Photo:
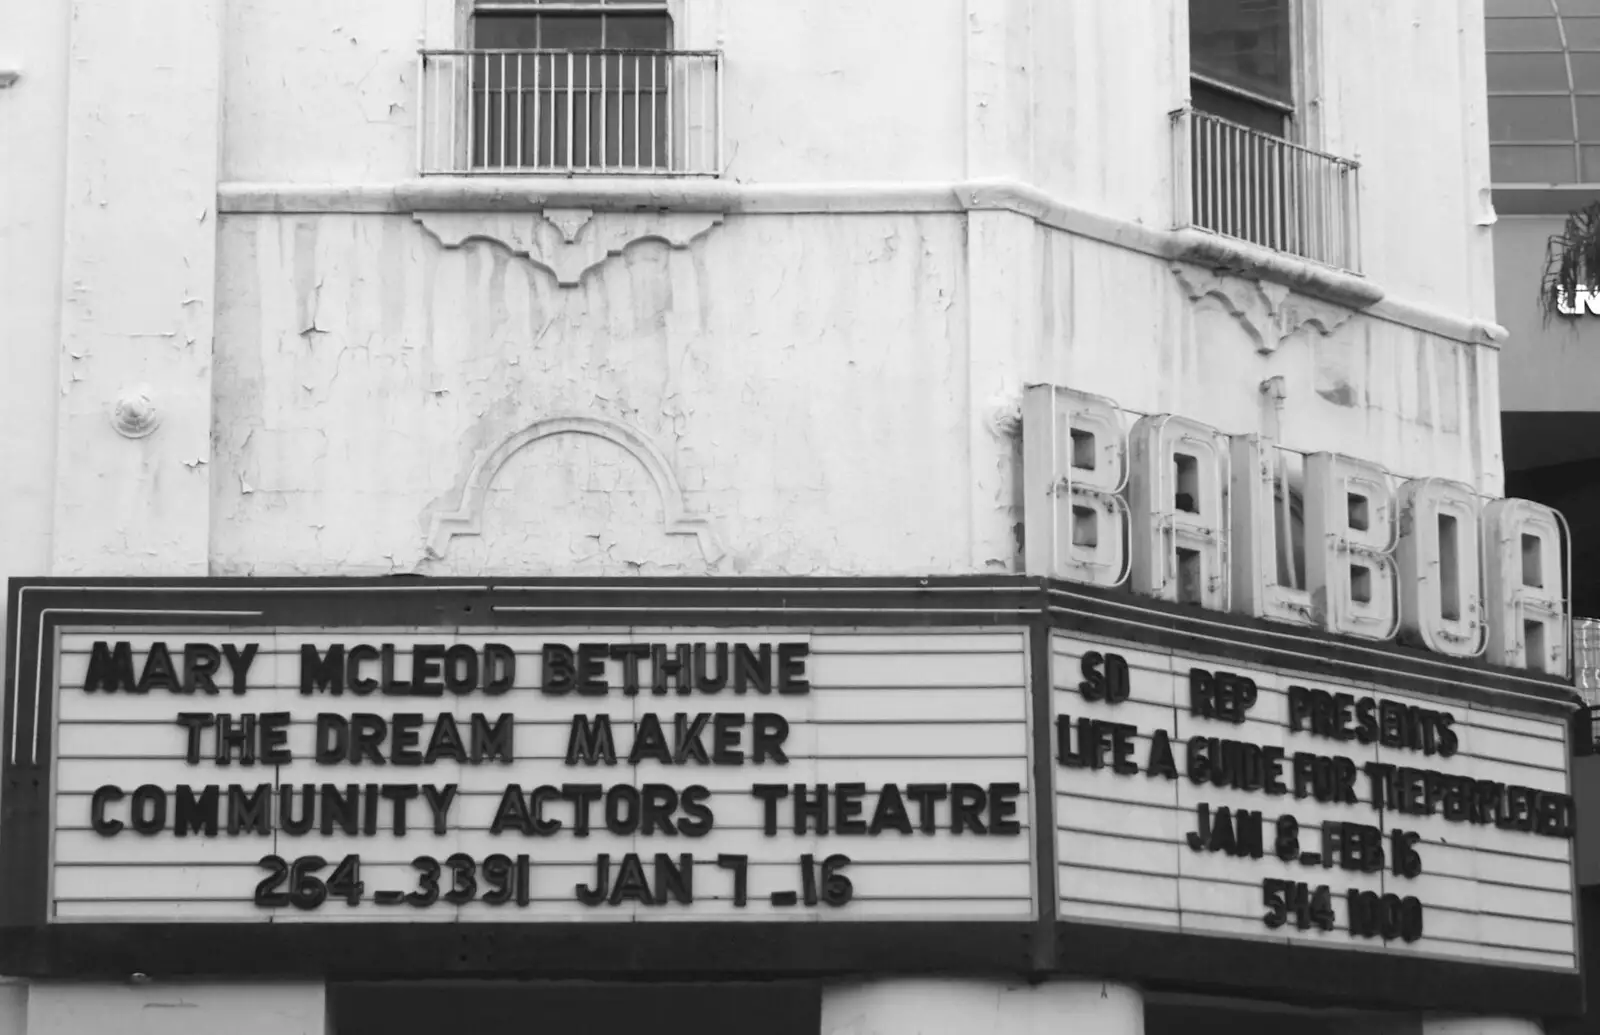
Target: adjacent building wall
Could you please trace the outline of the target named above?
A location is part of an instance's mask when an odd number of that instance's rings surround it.
[[[1502,352],[1501,374],[1503,407],[1509,412],[1579,412],[1600,410],[1600,315],[1586,312],[1580,316],[1546,316],[1538,299],[1548,240],[1563,229],[1565,215],[1503,216],[1495,230],[1497,277],[1496,303],[1510,336]]]

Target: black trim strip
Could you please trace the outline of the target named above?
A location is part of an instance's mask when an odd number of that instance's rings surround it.
[[[1034,944],[1034,970],[1046,974],[1056,968],[1056,941],[1052,934],[1059,908],[1057,851],[1054,808],[1055,760],[1052,718],[1053,671],[1051,650],[1052,636],[1047,620],[1042,618],[1032,623],[1028,633],[1032,750],[1031,789],[1034,807],[1033,829],[1039,928]]]
[[[1256,664],[1384,685],[1436,697],[1465,698],[1479,704],[1535,714],[1565,716],[1581,702],[1570,680],[1529,671],[1508,669],[1472,659],[1454,659],[1417,648],[1338,637],[1322,631],[1147,599],[1097,587],[1053,583],[1047,587],[1053,626],[1063,630],[1130,640],[1177,651],[1225,658],[1243,664]]]
[[[47,729],[38,713],[49,685],[49,664],[40,655],[41,638],[50,635],[51,625],[40,608],[18,617],[17,639],[8,645],[8,659],[16,659],[16,673],[9,672],[5,700],[7,754],[4,766],[4,790],[0,794],[0,908],[0,927],[16,924],[45,924],[48,916],[48,883],[51,842],[49,831],[52,768],[48,755],[33,751],[34,728]],[[31,765],[17,763],[18,747],[26,748]],[[31,691],[24,695],[20,690],[26,683]]]
[[[1009,624],[1062,606],[1052,625],[1082,632],[1126,628],[1121,638],[1180,637],[1167,647],[1218,654],[1217,646],[1203,646],[1227,634],[1227,655],[1249,648],[1304,652],[1335,668],[1348,667],[1345,678],[1373,681],[1373,668],[1391,667],[1384,682],[1411,677],[1424,682],[1419,691],[1438,694],[1438,680],[1447,674],[1452,683],[1576,705],[1577,698],[1569,680],[1434,654],[1420,649],[1332,636],[1325,632],[1138,597],[1126,591],[1019,576],[950,576],[934,578],[787,579],[683,578],[471,580],[394,578],[306,579],[28,579],[11,581],[15,632],[43,607],[94,610],[260,610],[259,622],[276,625],[357,624],[473,624],[565,626],[671,619],[710,627],[778,621],[812,624]],[[1078,613],[1091,603],[1104,614]]]
[[[1580,1015],[1584,1008],[1584,981],[1579,973],[1277,942],[1068,921],[1058,924],[1058,944],[1064,970],[1116,980],[1135,980],[1148,987],[1257,997],[1265,995],[1311,1005],[1558,1017]]]
[[[647,923],[293,923],[53,924],[43,928],[0,928],[0,972],[38,979],[62,978],[123,980],[137,972],[156,978],[320,978],[332,981],[441,977],[538,976],[542,978],[786,977],[859,973],[907,974],[945,971],[1019,976],[1030,972],[1035,926],[1030,922],[722,922],[664,921]]]

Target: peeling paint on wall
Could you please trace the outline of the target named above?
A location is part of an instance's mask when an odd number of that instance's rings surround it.
[[[1017,570],[1016,435],[994,430],[996,396],[969,395],[969,386],[1009,384],[1038,340],[1052,377],[1143,412],[1181,412],[1231,433],[1260,432],[1259,383],[1284,378],[1283,442],[1295,449],[1349,451],[1407,474],[1421,471],[1476,482],[1472,444],[1462,439],[1456,372],[1472,347],[1203,271],[1173,277],[1169,263],[1056,231],[1026,234],[1041,256],[1017,267],[1052,271],[1039,311],[1013,313],[1022,333],[969,349],[966,308],[971,263],[1008,246],[1000,236],[971,252],[964,215],[816,215],[729,216],[716,232],[672,244],[644,239],[585,271],[574,286],[470,233],[447,247],[406,216],[227,217],[221,234],[227,268],[216,381],[218,454],[213,482],[215,566],[222,572],[394,571],[617,574],[708,571],[715,562],[687,538],[663,532],[662,495],[643,493],[652,478],[607,442],[537,443],[507,462],[484,499],[481,532],[429,554],[430,522],[455,504],[476,458],[535,422],[563,414],[627,426],[657,445],[681,487],[685,507],[707,518],[726,552],[725,571],[830,574]]]
[[[544,465],[578,464],[574,482],[526,480],[540,490],[497,488],[495,513],[514,523],[551,522],[548,535],[483,532],[480,542],[430,561],[424,548],[426,514],[459,483],[475,457],[505,436],[553,414],[591,415],[635,426],[671,457],[685,492],[716,527],[735,571],[808,573],[963,570],[966,477],[958,463],[969,416],[948,375],[966,361],[959,284],[959,220],[944,216],[742,218],[680,250],[648,241],[591,271],[574,290],[523,264],[506,265],[504,248],[483,241],[445,250],[404,217],[323,216],[307,274],[305,249],[276,230],[277,217],[228,217],[221,236],[229,268],[216,382],[218,399],[215,552],[220,572],[467,570],[481,564],[506,572],[569,569],[577,556],[594,573],[705,569],[695,543],[662,534],[658,503],[618,501],[616,514],[597,512],[579,487],[603,483],[616,463],[602,443],[529,448]],[[306,348],[298,334],[306,285],[316,285],[318,345]],[[1009,505],[996,501],[993,556],[1010,557]],[[559,490],[571,515],[553,515],[533,497]],[[996,439],[991,464],[1003,463],[1010,444]],[[536,462],[519,455],[508,472]]]

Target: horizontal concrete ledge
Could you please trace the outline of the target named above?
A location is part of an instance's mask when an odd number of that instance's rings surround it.
[[[1386,296],[1379,286],[1362,277],[1197,229],[1162,229],[1088,210],[1020,181],[997,179],[911,183],[743,184],[720,180],[660,180],[624,177],[571,179],[464,177],[423,178],[391,184],[282,184],[236,182],[219,185],[219,211],[224,214],[408,214],[423,211],[536,211],[546,208],[585,208],[601,211],[664,211],[757,214],[828,214],[1012,212],[1053,228],[1159,258],[1201,266],[1282,285],[1299,293],[1460,342],[1497,348],[1507,333],[1499,326]]]
[[[1366,311],[1373,317],[1439,334],[1455,340],[1499,350],[1509,337],[1509,332],[1501,325],[1488,321],[1461,317],[1436,310],[1411,302],[1385,297]]]
[[[599,177],[567,180],[512,177],[420,178],[396,184],[353,185],[224,183],[219,188],[219,210],[224,213],[411,213],[417,211],[537,211],[548,207],[593,209],[599,211],[665,211],[771,213],[958,212],[965,208],[956,197],[956,184],[862,184],[746,185],[720,180],[658,180],[649,178]]]
[[[1281,284],[1300,294],[1318,298],[1356,310],[1367,310],[1385,297],[1380,287],[1365,278],[1201,230],[1188,228],[1172,231],[1173,246],[1172,257],[1192,264],[1234,273],[1250,279],[1259,279]]]

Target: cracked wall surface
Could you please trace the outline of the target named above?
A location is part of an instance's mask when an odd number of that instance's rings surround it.
[[[473,459],[505,436],[541,418],[570,415],[616,420],[646,436],[671,460],[686,497],[729,545],[725,571],[948,571],[965,563],[965,409],[954,372],[964,368],[961,224],[947,217],[816,218],[768,217],[739,220],[680,249],[652,241],[632,246],[566,290],[549,273],[487,241],[445,249],[409,217],[231,217],[225,225],[212,516],[214,569],[219,573],[580,570],[611,574],[703,571],[708,563],[693,543],[661,534],[660,502],[636,465],[603,443],[543,442],[519,454],[498,477],[480,541],[456,538],[443,558],[427,558],[423,542],[430,517],[455,506]],[[614,484],[626,490],[610,505],[600,488]]]
[[[1051,343],[1050,376],[1144,412],[1173,412],[1199,419],[1229,433],[1259,430],[1259,384],[1283,376],[1282,444],[1301,451],[1336,450],[1379,462],[1399,475],[1456,478],[1494,495],[1502,488],[1495,351],[1297,296],[1281,288],[1193,267],[1178,268],[1064,233],[1041,231],[1044,272],[1044,338]]]
[[[407,215],[229,216],[223,225],[212,488],[212,570],[219,574],[387,573],[472,574],[931,573],[1016,570],[1016,426],[1006,419],[1024,382],[1048,379],[1111,397],[1134,411],[1183,413],[1234,434],[1262,432],[1261,381],[1284,379],[1283,443],[1307,451],[1331,449],[1379,461],[1399,473],[1456,477],[1493,492],[1499,447],[1481,433],[1483,347],[1465,345],[1251,281],[1127,251],[1008,215],[985,219],[976,236],[964,215],[731,215],[711,231],[676,243],[644,238],[588,268],[574,286],[496,240],[466,238],[447,245]],[[567,418],[602,430],[538,438],[481,468],[526,429]],[[705,522],[705,537],[670,527],[683,514]]]
[[[744,195],[751,208],[693,212],[634,202],[578,219],[574,192],[499,197],[495,211],[421,211],[231,214],[220,225],[213,455],[209,463],[211,566],[216,573],[531,571],[885,573],[1013,570],[1017,560],[1016,433],[994,427],[1029,380],[1051,380],[1111,396],[1134,410],[1179,412],[1235,433],[1261,429],[1261,382],[1282,378],[1281,435],[1294,449],[1328,449],[1500,490],[1495,352],[1251,281],[1079,236],[1016,212],[846,211],[852,190],[998,179],[1026,185],[1134,232],[1173,225],[1172,110],[1185,100],[1182,7],[1165,0],[1088,4],[926,0],[908,21],[904,4],[819,0],[800,5],[672,0],[675,45],[723,51],[723,165],[705,187]],[[1492,318],[1488,233],[1479,198],[1486,181],[1479,4],[1367,0],[1317,8],[1307,129],[1327,151],[1359,160],[1363,255],[1372,291],[1466,323]],[[422,0],[374,14],[305,0],[241,0],[223,6],[222,178],[280,199],[326,184],[337,198],[450,183],[416,177],[418,47],[463,47],[454,0]],[[459,507],[476,460],[537,420],[599,418],[643,436],[668,461],[683,507],[710,523],[717,546],[674,532],[658,480],[607,441],[538,441],[504,462],[465,534],[433,535],[434,522]],[[841,208],[789,214],[773,200],[792,187],[825,189]],[[593,485],[631,486],[607,507]]]
[[[520,553],[493,516],[437,558],[427,552],[429,522],[458,500],[474,456],[541,418],[590,415],[627,423],[669,457],[689,505],[715,523],[726,571],[1000,571],[1015,562],[1014,436],[990,427],[1028,379],[1062,380],[1144,409],[1174,409],[1238,431],[1259,421],[1259,381],[1283,377],[1285,439],[1499,489],[1494,352],[1198,270],[1189,296],[1168,261],[1047,228],[1016,212],[845,212],[856,189],[881,209],[953,184],[1002,179],[1075,209],[1080,226],[1106,218],[1130,241],[1173,224],[1172,110],[1185,100],[1182,6],[1163,0],[1089,4],[959,0],[895,3],[672,0],[676,45],[723,52],[723,163],[717,180],[650,184],[742,195],[720,224],[672,246],[633,237],[563,263],[571,288],[489,242],[442,248],[399,202],[385,215],[334,214],[441,184],[417,179],[418,47],[462,47],[453,0],[372,5],[198,0],[173,18],[149,20],[144,7],[74,0],[64,8],[21,5],[4,21],[25,65],[0,114],[30,161],[7,170],[0,222],[18,257],[0,317],[27,433],[6,512],[8,574],[447,571],[473,550],[518,571],[553,562],[536,535]],[[1359,159],[1364,266],[1374,291],[1457,324],[1493,319],[1479,1],[1355,0],[1319,7],[1308,130],[1328,152]],[[603,518],[629,564],[709,565],[704,545],[665,531],[664,503],[644,498]],[[613,461],[603,442],[541,444],[508,463],[485,514],[524,491],[524,467],[546,453],[598,472]],[[499,197],[501,214],[594,204],[577,176],[542,200],[539,178]],[[218,214],[219,195],[267,199],[259,215]],[[777,198],[810,192],[813,215],[784,215]],[[591,482],[578,476],[538,488],[541,497]],[[577,528],[550,533],[570,558]]]

